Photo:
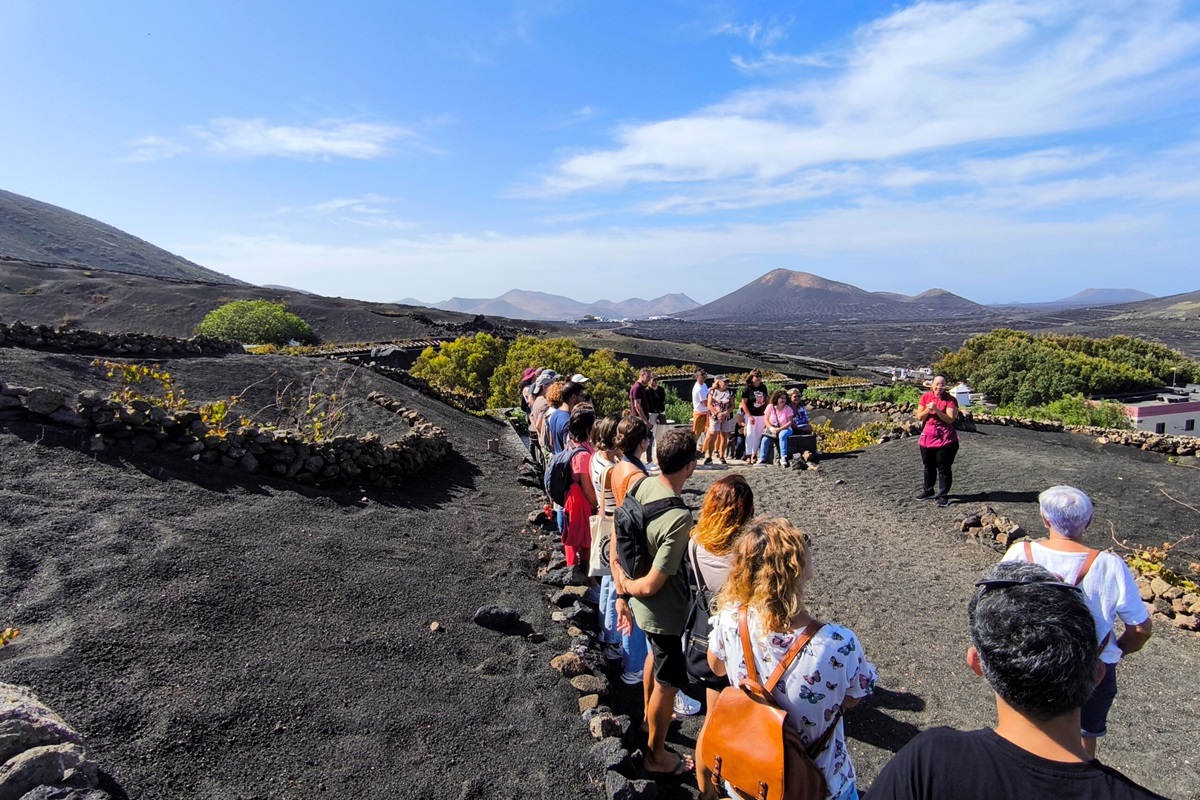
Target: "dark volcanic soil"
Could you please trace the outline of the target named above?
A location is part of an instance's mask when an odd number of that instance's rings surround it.
[[[448,430],[458,456],[395,492],[306,489],[166,457],[83,453],[76,435],[0,416],[0,624],[22,627],[22,636],[0,652],[0,680],[28,685],[86,736],[100,763],[133,798],[424,798],[597,797],[600,791],[577,766],[590,742],[576,710],[577,693],[547,663],[569,645],[534,577],[536,546],[521,527],[536,496],[516,482],[520,451],[506,438],[499,455],[485,449],[502,430],[362,371],[351,386],[358,397],[374,387],[394,395]],[[701,468],[684,491],[692,506],[727,468],[746,472],[761,513],[786,516],[813,535],[817,572],[810,599],[818,614],[856,629],[882,677],[878,695],[847,718],[851,749],[865,789],[893,751],[926,726],[980,727],[994,722],[993,696],[965,666],[965,604],[975,578],[999,555],[953,535],[955,519],[983,501],[1037,531],[1036,493],[1054,483],[1071,482],[1092,494],[1098,506],[1090,542],[1107,546],[1110,523],[1135,542],[1157,543],[1200,531],[1200,516],[1163,496],[1160,490],[1196,505],[1197,471],[1133,449],[1100,446],[1085,437],[985,427],[965,436],[955,472],[959,505],[944,510],[911,499],[920,470],[912,438],[824,461],[817,472],[791,473],[771,467]],[[1100,758],[1168,797],[1198,798],[1200,637],[1159,627],[1145,651],[1128,658]],[[167,363],[196,401],[226,396],[266,373],[300,382],[322,365],[307,360],[242,356]],[[0,376],[16,385],[97,386],[87,358],[0,348]],[[493,602],[510,605],[550,640],[540,645],[477,627],[469,621],[476,607]],[[391,438],[405,427],[381,410],[359,402],[349,426]],[[690,748],[700,721],[689,717],[671,732],[675,746]],[[619,709],[640,713],[638,692],[615,681]],[[688,782],[664,788],[665,797],[693,797]]]

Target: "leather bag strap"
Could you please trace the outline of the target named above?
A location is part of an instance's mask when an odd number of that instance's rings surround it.
[[[815,758],[827,745],[830,739],[834,733],[842,717],[844,711],[839,705],[839,710],[835,715],[833,720],[821,737],[806,748],[806,752],[810,758]]]
[[[772,692],[782,679],[786,671],[817,632],[824,627],[824,623],[813,620],[806,628],[794,641],[779,662],[763,688],[768,692]]]
[[[768,694],[773,691],[790,665],[819,630],[823,627],[824,623],[814,621],[795,639],[778,664],[765,684],[761,684]],[[760,684],[759,675],[750,637],[748,619],[748,608],[743,604],[739,609],[739,631],[743,652],[743,659],[746,665],[749,680]]]

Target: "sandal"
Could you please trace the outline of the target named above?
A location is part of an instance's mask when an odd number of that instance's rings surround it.
[[[649,778],[653,780],[684,777],[693,773],[695,769],[695,765],[691,757],[682,755],[669,750],[667,752],[676,758],[676,764],[673,769],[666,771],[656,771],[647,769],[644,765],[644,755],[643,760],[642,772]]]

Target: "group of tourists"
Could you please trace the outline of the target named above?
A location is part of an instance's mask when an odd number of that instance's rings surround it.
[[[805,589],[815,573],[812,540],[788,520],[759,514],[750,485],[741,473],[726,474],[709,486],[695,520],[680,494],[702,458],[708,462],[733,411],[733,394],[719,377],[711,389],[698,369],[693,394],[693,426],[654,430],[653,374],[642,372],[626,413],[599,418],[586,399],[586,377],[531,374],[531,413],[540,398],[550,410],[537,428],[550,430],[544,444],[550,454],[569,448],[571,484],[559,519],[568,564],[587,571],[606,658],[619,663],[621,681],[642,686],[646,741],[641,767],[649,778],[666,779],[693,773],[704,798],[759,796],[760,787],[735,785],[738,771],[725,731],[752,741],[755,731],[728,719],[734,704],[725,694],[750,693],[781,709],[823,785],[818,795],[843,800],[859,797],[841,718],[874,689],[877,674],[855,632],[833,622],[816,620],[805,606]],[[1157,798],[1096,759],[1096,742],[1107,733],[1107,717],[1117,691],[1117,664],[1148,641],[1152,626],[1131,572],[1119,556],[1089,548],[1081,541],[1094,513],[1089,497],[1074,487],[1055,486],[1038,496],[1048,539],[1016,545],[977,582],[966,610],[970,639],[967,662],[995,691],[999,722],[994,728],[968,732],[937,728],[921,733],[898,752],[873,783],[868,798]],[[919,443],[924,469],[921,496],[946,501],[958,439],[953,426],[959,410],[940,375],[918,404],[917,417],[925,423]],[[763,462],[762,437],[775,440],[784,459],[798,413],[790,397],[768,397],[753,371],[739,397]],[[693,759],[668,749],[665,739],[673,717],[705,710],[707,714]],[[639,508],[646,559],[633,567],[625,552],[631,506]]]

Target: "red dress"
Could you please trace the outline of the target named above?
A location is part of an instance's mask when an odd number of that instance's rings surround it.
[[[583,444],[587,451],[576,454],[571,461],[573,480],[564,502],[565,528],[562,534],[562,541],[568,566],[587,565],[591,541],[591,533],[590,518],[596,511],[587,498],[582,488],[581,481],[590,481],[590,470],[592,454],[594,450],[590,444]]]

